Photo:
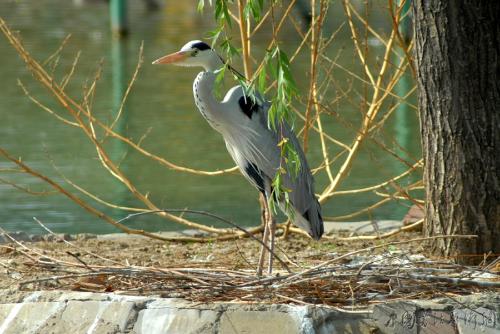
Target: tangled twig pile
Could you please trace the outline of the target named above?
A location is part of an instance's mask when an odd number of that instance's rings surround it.
[[[158,294],[164,297],[184,298],[196,302],[265,302],[272,303],[319,304],[323,306],[348,308],[352,310],[364,307],[368,304],[397,299],[423,299],[446,295],[450,297],[478,292],[496,291],[500,288],[499,259],[485,266],[467,267],[444,261],[429,260],[422,255],[408,255],[404,252],[394,250],[395,246],[415,242],[420,243],[429,238],[418,238],[410,240],[386,243],[334,256],[318,264],[289,273],[283,270],[273,277],[255,277],[255,271],[247,267],[243,269],[209,265],[205,263],[172,262],[172,266],[141,266],[129,264],[127,260],[120,262],[88,251],[68,241],[64,241],[72,251],[65,251],[66,259],[61,254],[49,255],[47,251],[11,239],[12,244],[0,247],[6,252],[16,252],[28,260],[24,262],[24,270],[35,271],[42,276],[35,279],[23,280],[19,283],[19,289],[60,289],[145,295]],[[0,264],[13,274],[19,267],[13,268],[5,261],[1,259]],[[83,260],[84,255],[97,261]],[[384,250],[374,256],[375,250]],[[361,256],[367,253],[371,256]]]

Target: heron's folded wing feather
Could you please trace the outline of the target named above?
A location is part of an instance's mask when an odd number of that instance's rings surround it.
[[[258,171],[270,180],[274,179],[275,176],[280,167],[281,155],[280,149],[278,146],[284,136],[287,138],[296,151],[299,157],[301,168],[295,177],[288,172],[282,176],[282,183],[284,187],[291,190],[289,197],[296,210],[302,214],[306,212],[311,206],[314,199],[314,192],[313,179],[311,174],[303,151],[295,135],[289,126],[285,123],[276,126],[277,131],[268,127],[268,117],[269,103],[265,102],[259,105],[259,109],[249,117],[242,117],[241,119],[225,137],[229,152],[244,174],[255,186],[256,184],[255,180],[245,172],[245,168],[250,164],[254,165]],[[233,96],[230,100],[237,101],[238,96]],[[282,167],[286,169],[287,167],[283,162]]]

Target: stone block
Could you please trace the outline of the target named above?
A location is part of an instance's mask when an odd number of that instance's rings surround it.
[[[58,302],[24,302],[26,303],[6,304],[0,305],[0,333],[6,334],[25,333],[37,333],[46,326],[50,319],[58,317],[64,309],[66,303]]]
[[[396,303],[382,304],[376,306],[372,315],[372,318],[375,322],[381,333],[393,334],[417,334],[416,317],[417,306],[413,304],[404,302],[394,302]]]
[[[304,312],[299,312],[298,319],[301,323],[301,333],[329,334],[333,333],[352,334],[374,333],[375,327],[370,317],[371,315],[370,311],[364,312],[359,312],[353,313],[323,308],[309,307],[306,315]]]
[[[474,333],[491,334],[496,334],[500,333],[500,313],[488,308],[481,307],[477,308],[466,308],[454,309],[453,314],[459,334],[470,334]]]
[[[301,333],[301,327],[300,322],[293,314],[276,311],[265,311],[229,310],[222,314],[220,321],[220,325],[218,333],[223,334],[231,334],[242,333],[249,334],[272,333],[285,333],[290,334]]]
[[[495,305],[491,309],[482,307],[474,307],[471,300],[469,308],[457,308],[457,304],[449,300],[442,300],[441,303],[425,301],[394,302],[385,304],[380,304],[375,307],[372,317],[381,333],[402,334],[410,333],[429,334],[437,333],[442,334],[472,334],[476,333],[493,334],[500,333],[500,314],[494,309]]]
[[[206,333],[210,333],[215,332],[215,329],[219,315],[216,311],[191,308],[193,309],[177,309],[171,306],[169,307],[158,307],[148,308],[140,311],[134,327],[134,332],[138,334],[144,334],[181,333],[185,334]]]
[[[131,317],[133,317],[134,309],[134,302],[94,301],[72,301],[67,302],[66,307],[57,322],[57,328],[53,333],[115,333],[124,332]]]

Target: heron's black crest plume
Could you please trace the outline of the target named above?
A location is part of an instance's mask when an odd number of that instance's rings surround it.
[[[197,49],[201,51],[211,49],[211,47],[207,44],[204,42],[198,42],[193,44],[192,43],[192,47]]]

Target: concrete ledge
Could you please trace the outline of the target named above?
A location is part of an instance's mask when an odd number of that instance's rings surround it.
[[[149,334],[162,333],[334,333],[369,333],[372,328],[370,316],[370,312],[351,314],[319,307],[284,305],[267,305],[220,303],[208,304],[196,304],[180,299],[168,299],[153,297],[141,297],[80,292],[41,292],[21,293],[14,291],[1,291],[0,296],[0,333],[145,333]]]
[[[321,307],[282,305],[221,303],[205,304],[193,303],[180,299],[170,299],[155,297],[145,297],[79,292],[46,291],[42,292],[21,292],[14,290],[2,290],[0,294],[0,334],[7,333],[145,333],[149,334],[164,333],[288,333],[437,333],[500,333],[500,294],[479,295],[460,298],[458,302],[447,300],[391,302],[377,305],[366,312],[348,313],[329,308]]]
[[[97,239],[104,240],[117,240],[141,238],[147,238],[140,235],[135,235],[123,233],[97,234],[84,233],[80,234],[47,234],[43,235],[35,234],[29,234],[23,231],[8,232],[8,236],[4,233],[0,233],[0,244],[11,243],[11,237],[18,241],[31,242],[49,241]],[[350,232],[356,235],[379,233],[385,232],[402,227],[404,222],[395,220],[374,220],[372,221],[342,222],[325,222],[325,233]],[[162,231],[154,232],[155,234],[166,237],[180,237],[184,236],[195,237],[202,237],[210,235],[205,232],[197,230],[188,229],[180,231]]]

